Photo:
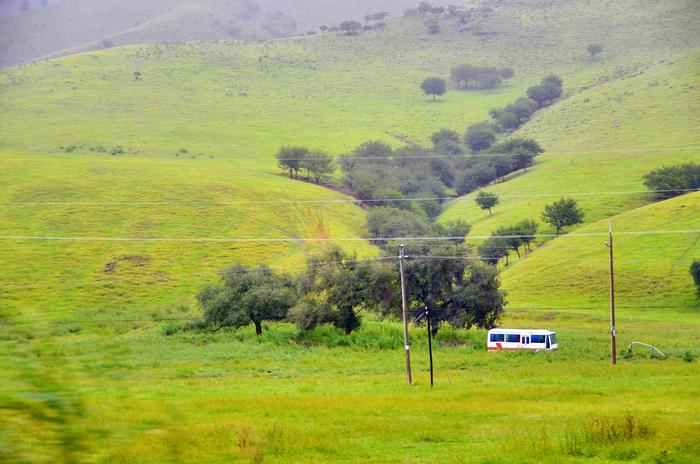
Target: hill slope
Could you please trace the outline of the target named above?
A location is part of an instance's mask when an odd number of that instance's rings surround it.
[[[340,199],[340,195],[279,176],[273,154],[283,144],[303,144],[342,153],[370,138],[396,143],[407,138],[424,144],[438,127],[462,129],[487,116],[488,110],[514,100],[550,70],[563,74],[572,93],[698,45],[694,23],[688,21],[698,10],[698,4],[675,1],[637,11],[631,2],[555,3],[544,18],[538,8],[505,1],[477,19],[494,34],[460,33],[460,24],[445,21],[440,35],[428,36],[421,17],[390,24],[386,29],[354,37],[333,34],[260,43],[231,42],[172,46],[134,46],[69,57],[3,71],[0,75],[0,157],[4,171],[0,202],[58,202],[44,205],[3,205],[0,209],[1,235],[125,237],[282,237],[286,238],[364,236],[362,210],[330,204],[320,210],[313,204],[243,206],[236,201],[251,199],[289,200]],[[235,260],[272,263],[281,269],[301,262],[306,246],[268,247],[122,242],[65,244],[21,241],[4,248],[3,297],[16,312],[62,317],[103,312],[111,316],[156,313],[172,309],[176,301],[190,300],[198,287]],[[448,74],[450,67],[465,61],[464,49],[475,50],[469,61],[516,68],[517,78],[497,92],[451,92],[436,104],[419,94],[417,83],[428,74]],[[592,31],[607,31],[605,59],[593,62],[583,56]],[[181,207],[161,203],[184,199],[194,202],[231,202],[209,206]],[[94,202],[137,203],[144,199],[157,205],[90,205]],[[681,98],[676,85],[668,85],[668,101]],[[611,8],[612,17],[600,16],[595,6]],[[351,248],[363,254],[373,253],[368,244]],[[574,11],[585,20],[586,28],[570,18]],[[694,75],[681,72],[678,78],[685,84]],[[104,273],[116,261],[117,273]],[[541,114],[543,134],[548,115]],[[531,191],[541,193],[542,183]]]
[[[333,25],[347,19],[359,20],[366,14],[384,10],[397,15],[411,4],[413,0],[393,0],[341,2],[326,0],[286,0],[282,1],[264,0],[103,0],[98,2],[91,0],[63,0],[42,8],[38,2],[34,2],[32,11],[19,13],[21,1],[8,1],[0,11],[0,67],[40,59],[44,57],[97,49],[118,45],[141,43],[173,43],[187,41],[239,38],[255,40],[288,36],[316,29],[323,24]]]
[[[492,216],[474,203],[475,193],[450,204],[443,216],[443,220],[462,218],[474,224],[473,235],[487,235],[501,226],[506,226],[524,219],[539,219],[543,207],[562,196],[571,195],[579,202],[585,213],[585,222],[593,222],[644,205],[654,198],[642,183],[644,174],[660,166],[700,159],[700,89],[697,85],[700,75],[700,52],[696,51],[689,54],[667,59],[627,76],[607,82],[582,92],[541,113],[516,134],[537,139],[547,151],[528,172],[515,174],[505,182],[488,186],[485,190],[501,195],[501,199]],[[542,225],[541,232],[552,232],[551,226]],[[627,195],[614,192],[633,192]]]
[[[693,193],[633,210],[610,218],[616,234],[615,240],[616,292],[620,315],[628,322],[644,320],[666,321],[671,312],[681,318],[696,320],[700,304],[689,271],[690,263],[700,256],[700,193]],[[609,285],[608,250],[602,243],[607,240],[608,220],[602,220],[575,230],[573,236],[563,236],[546,244],[531,255],[507,268],[501,277],[508,292],[510,304],[516,308],[551,308],[550,314],[582,313],[605,320],[608,312]],[[676,234],[623,235],[628,232],[693,230],[697,232]],[[603,233],[603,236],[575,236],[575,234]]]

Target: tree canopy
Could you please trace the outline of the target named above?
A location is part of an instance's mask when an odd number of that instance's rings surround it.
[[[254,323],[257,335],[262,335],[262,321],[280,321],[286,318],[289,309],[295,305],[297,296],[292,280],[288,277],[274,274],[272,270],[265,266],[249,269],[241,265],[237,265],[223,272],[220,284],[206,287],[198,294],[197,299],[204,312],[204,321],[206,325],[216,330],[226,327],[240,328]]]
[[[694,260],[690,267],[689,271],[692,277],[696,287],[698,296],[700,297],[700,260]]]
[[[577,202],[573,199],[569,198],[561,198],[561,199],[551,204],[546,206],[542,214],[542,218],[545,222],[550,224],[556,229],[556,233],[560,234],[561,230],[565,227],[579,224],[583,222],[584,213],[578,206]]]
[[[603,51],[603,49],[602,45],[596,43],[592,43],[588,45],[587,50],[591,57],[594,58]]]
[[[472,151],[481,151],[490,148],[496,140],[495,131],[493,127],[490,123],[478,123],[469,127],[465,135],[465,143]]]
[[[417,244],[408,246],[406,250],[408,258],[405,264],[405,280],[408,306],[410,310],[430,309],[433,328],[436,332],[442,323],[447,323],[456,328],[468,328],[475,327],[488,329],[494,327],[501,315],[506,302],[505,293],[500,287],[497,270],[492,266],[468,259],[471,255],[464,245],[449,243]],[[398,272],[391,272],[390,277],[394,279],[393,285],[387,286],[387,290],[392,290],[394,296],[386,300],[400,302],[400,286],[398,280]],[[420,256],[462,256],[466,259],[421,259]],[[379,307],[397,316],[400,305],[394,304]]]
[[[445,80],[438,77],[429,77],[422,81],[421,88],[426,95],[432,95],[434,101],[436,98],[436,96],[440,96],[445,94],[447,90]]]
[[[493,193],[482,191],[476,196],[475,201],[480,208],[489,211],[490,215],[492,215],[492,208],[498,204],[499,200],[498,196]]]
[[[354,35],[358,33],[362,28],[362,24],[357,21],[345,21],[340,24],[339,29],[344,32],[348,35]]]
[[[278,165],[281,169],[288,170],[290,178],[297,177],[299,172],[303,167],[303,163],[309,153],[309,149],[305,147],[285,146],[280,149],[277,154]]]
[[[661,198],[669,198],[700,189],[700,164],[692,163],[685,163],[687,164],[667,166],[654,170],[644,176],[644,184],[650,189],[656,192],[656,195]]]

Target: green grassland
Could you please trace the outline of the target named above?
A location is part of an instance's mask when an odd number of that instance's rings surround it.
[[[630,232],[700,230],[700,194],[694,193],[630,211],[610,218],[615,232],[623,234],[614,239],[616,268],[616,292],[618,303],[631,318],[647,319],[661,322],[680,313],[694,316],[696,321],[700,303],[688,272],[691,262],[700,255],[700,232],[682,234],[640,235],[623,235]],[[608,250],[602,243],[607,240],[608,220],[603,220],[577,229],[572,236],[564,236],[548,242],[530,256],[512,265],[501,276],[508,291],[511,305],[522,308],[554,305],[565,310],[580,308],[579,313],[604,316],[608,305]],[[603,236],[576,236],[576,235],[602,232]]]
[[[648,66],[632,76],[602,84],[564,100],[540,114],[517,133],[522,136],[534,138],[547,150],[527,173],[515,173],[505,182],[489,186],[485,189],[501,196],[500,202],[491,215],[474,204],[475,193],[450,203],[441,220],[465,218],[474,225],[472,235],[488,235],[499,227],[509,225],[524,219],[538,219],[545,205],[569,193],[578,201],[585,213],[584,220],[589,223],[644,205],[653,199],[653,194],[644,194],[643,176],[657,167],[700,159],[700,89],[696,86],[700,75],[700,53],[695,52]],[[643,192],[640,194],[612,195],[605,192]],[[554,230],[544,225],[541,232],[550,233]]]
[[[639,355],[609,366],[605,237],[563,237],[547,242],[501,274],[510,304],[503,326],[549,328],[558,332],[562,349],[556,353],[486,353],[484,331],[441,331],[436,346],[437,388],[428,387],[425,328],[411,327],[416,386],[405,387],[401,326],[366,315],[362,329],[348,338],[327,327],[304,335],[288,324],[269,324],[259,340],[247,329],[209,333],[180,330],[197,312],[192,303],[195,292],[235,260],[298,273],[304,257],[322,245],[301,239],[364,236],[364,211],[345,203],[306,204],[295,200],[346,200],[341,193],[284,178],[275,167],[274,154],[281,144],[301,144],[341,154],[368,139],[426,144],[431,133],[442,126],[460,130],[488,116],[488,110],[512,102],[549,71],[563,75],[568,98],[537,115],[520,133],[537,138],[547,151],[532,169],[492,188],[503,196],[492,218],[473,208],[471,198],[455,201],[442,217],[468,219],[477,235],[522,218],[536,217],[548,198],[512,199],[505,195],[641,190],[641,175],[668,162],[698,159],[698,3],[691,1],[595,1],[587,2],[498,2],[493,12],[476,19],[483,34],[459,33],[457,24],[444,22],[440,35],[428,37],[419,18],[392,23],[384,30],[353,37],[331,34],[258,43],[231,42],[124,47],[3,70],[0,77],[0,235],[48,237],[217,238],[265,237],[295,240],[281,243],[41,241],[3,240],[0,249],[0,404],[13,406],[0,414],[0,458],[15,462],[177,462],[498,462],[692,462],[699,459],[698,361],[698,308],[687,267],[698,247],[697,235],[620,236],[616,239],[619,277],[619,349],[637,340],[658,345],[669,357],[663,361]],[[580,197],[588,221],[579,232],[604,232],[611,217],[617,231],[699,229],[699,194],[648,205],[651,196]],[[517,78],[493,93],[452,91],[435,104],[418,92],[418,82],[428,75],[447,75],[451,66],[464,62],[515,67]],[[379,253],[366,242],[347,242],[343,246],[363,257]],[[605,44],[603,58],[590,61],[584,49],[591,40]]]
[[[384,10],[396,15],[415,2],[411,0],[359,0],[338,5],[325,0],[145,0],[130,2],[115,0],[62,0],[45,7],[35,6],[32,11],[19,14],[21,1],[5,0],[0,7],[0,66],[9,66],[52,57],[105,48],[103,41],[109,41],[109,46],[139,43],[175,43],[196,40],[238,39],[257,40],[288,36],[318,29],[322,24],[333,25],[348,19],[360,20],[366,14]]]
[[[68,424],[85,448],[79,455],[93,462],[413,462],[488,463],[507,455],[512,463],[639,462],[693,462],[700,457],[697,396],[698,362],[689,363],[680,358],[687,349],[697,349],[697,319],[689,314],[651,324],[621,313],[620,347],[636,339],[659,343],[669,358],[665,360],[649,359],[644,351],[613,368],[606,357],[608,339],[604,321],[525,313],[507,323],[518,326],[545,325],[558,331],[561,349],[556,353],[486,353],[483,331],[441,333],[435,346],[436,387],[428,386],[426,329],[411,328],[415,386],[405,386],[400,324],[367,320],[361,330],[349,338],[329,329],[319,329],[295,343],[296,329],[285,325],[271,325],[259,341],[250,330],[215,334],[179,333],[166,337],[157,327],[104,324],[100,330],[83,323],[64,328],[64,336],[31,341],[31,329],[16,325],[3,343],[11,359],[23,361],[21,365],[7,365],[7,356],[0,362],[13,373],[2,378],[3,385],[40,410],[41,398],[82,401],[82,412]],[[55,462],[62,425],[25,418],[20,411],[5,415],[3,439],[20,444],[14,450],[31,462]],[[31,382],[32,376],[41,376],[42,382]],[[22,440],[10,441],[20,432]]]

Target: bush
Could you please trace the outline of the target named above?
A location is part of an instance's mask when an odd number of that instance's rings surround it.
[[[669,198],[683,194],[690,190],[696,190],[700,189],[700,164],[690,163],[663,167],[650,172],[644,176],[644,184],[650,189],[654,191],[659,198]]]
[[[472,151],[481,151],[490,148],[496,140],[495,131],[492,124],[483,122],[470,126],[465,135],[465,143]]]
[[[545,210],[542,214],[542,219],[548,223],[555,227],[557,236],[564,227],[580,224],[583,220],[584,215],[578,204],[574,199],[568,198],[561,198],[560,200],[549,205],[545,206]]]
[[[690,267],[690,273],[692,276],[697,289],[698,296],[700,296],[700,260],[694,260]]]

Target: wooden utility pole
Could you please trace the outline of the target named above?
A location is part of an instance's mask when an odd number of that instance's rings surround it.
[[[426,314],[427,322],[429,349],[430,371],[430,384],[432,389],[434,383],[433,363],[432,344],[432,329],[430,315],[430,309],[426,307]]]
[[[402,243],[400,247],[399,260],[401,287],[402,304],[403,326],[405,353],[406,363],[407,381],[409,385],[412,384],[411,366],[410,357],[410,348],[408,334],[408,312],[404,271],[405,245]]]
[[[610,300],[611,322],[611,360],[613,365],[616,365],[617,356],[616,353],[616,326],[615,303],[614,269],[613,231],[612,222],[609,222],[609,240],[606,244],[609,249],[610,284]]]

